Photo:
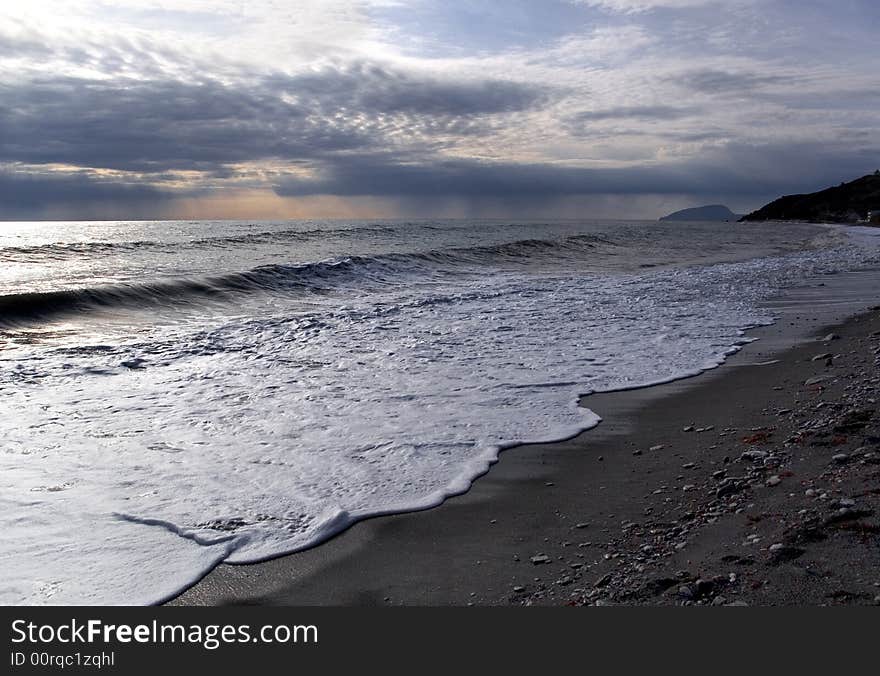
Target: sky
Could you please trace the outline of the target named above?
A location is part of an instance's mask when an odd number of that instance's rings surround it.
[[[0,220],[186,218],[405,218],[472,217],[654,218],[683,207],[718,202],[745,213],[783,194],[807,192],[861,176],[880,167],[880,2],[868,0],[151,0],[33,0],[0,3]]]

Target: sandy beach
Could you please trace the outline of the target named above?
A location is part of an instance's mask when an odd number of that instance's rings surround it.
[[[580,402],[605,418],[601,426],[562,443],[522,446],[505,452],[498,463],[466,493],[433,510],[366,520],[317,548],[254,565],[220,566],[173,604],[407,605],[588,605],[617,604],[808,605],[880,603],[880,554],[876,511],[880,505],[880,417],[875,414],[880,378],[880,312],[877,308],[839,323],[842,306],[816,309],[807,296],[791,301],[777,324],[750,332],[756,339],[721,367],[695,378],[646,389],[591,395]]]

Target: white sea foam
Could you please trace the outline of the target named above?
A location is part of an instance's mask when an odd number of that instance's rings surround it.
[[[864,244],[738,262],[614,274],[496,270],[424,284],[403,282],[362,296],[316,299],[310,307],[216,316],[202,323],[166,322],[116,341],[17,351],[3,362],[0,473],[0,529],[2,533],[0,603],[152,603],[171,597],[222,560],[242,564],[312,546],[365,516],[430,507],[465,489],[510,445],[567,438],[598,423],[598,416],[576,404],[580,394],[665,382],[714,367],[746,340],[743,330],[773,320],[760,301],[810,276],[855,267],[876,254]]]

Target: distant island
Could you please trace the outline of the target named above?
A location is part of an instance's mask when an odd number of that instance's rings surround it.
[[[867,222],[880,224],[880,170],[847,183],[842,183],[838,186],[812,193],[784,196],[745,216],[740,220],[747,221],[787,220],[792,221],[848,223]]]
[[[708,205],[704,206],[696,207],[681,210],[660,218],[659,221],[738,221],[742,216],[741,214],[736,214],[727,207],[723,205]]]

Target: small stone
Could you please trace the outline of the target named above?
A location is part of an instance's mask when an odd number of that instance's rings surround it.
[[[633,451],[633,453],[631,453],[635,456],[639,456],[642,455],[642,451],[637,449],[638,450]]]
[[[714,588],[714,582],[710,580],[699,579],[695,582],[694,587],[696,595],[701,597],[706,596],[711,594]]]
[[[530,560],[533,564],[537,565],[550,563],[551,559],[547,556],[543,554],[538,554],[531,557]]]
[[[830,525],[847,521],[856,520],[869,515],[873,512],[868,509],[859,509],[847,507],[841,507],[824,519],[824,525]]]
[[[577,523],[575,526],[576,529],[583,529],[589,527],[590,524],[586,522],[580,522],[582,523]]]
[[[819,361],[832,358],[834,356],[830,353],[821,353],[823,354],[818,354],[812,357],[811,361]]]
[[[805,491],[805,496],[811,498],[816,496],[818,492],[814,489],[810,488]]]
[[[780,484],[782,480],[778,475],[773,475],[766,480],[766,486],[771,487],[776,486]]]
[[[807,379],[804,383],[804,385],[809,386],[816,385],[831,379],[831,376],[817,376]]]
[[[692,469],[696,467],[696,464],[693,462],[689,462],[684,464],[681,466],[685,469]]]
[[[519,585],[513,587],[513,591],[516,593],[520,593],[526,590],[524,586],[519,586]]]
[[[721,606],[725,605],[727,601],[725,597],[720,595],[714,598],[711,605],[714,606]]]
[[[742,486],[739,482],[726,479],[724,483],[716,490],[716,497],[719,498],[734,494],[742,490]]]
[[[831,342],[831,341],[840,339],[839,335],[835,333],[828,333],[822,340],[822,342]]]
[[[595,588],[600,588],[606,586],[610,583],[612,579],[612,574],[608,573],[595,582],[594,585]]]
[[[843,453],[839,453],[832,456],[832,461],[839,464],[843,464],[847,462],[849,458],[848,454]]]
[[[689,426],[684,427],[682,431],[685,432],[691,432],[695,429],[693,425],[689,425]]]
[[[664,449],[666,445],[660,444],[652,446],[649,449],[649,451],[659,451]]]
[[[801,548],[792,546],[787,546],[781,543],[777,543],[770,546],[769,550],[771,554],[771,564],[778,564],[782,562],[789,561],[797,558],[804,554],[805,550]]]

